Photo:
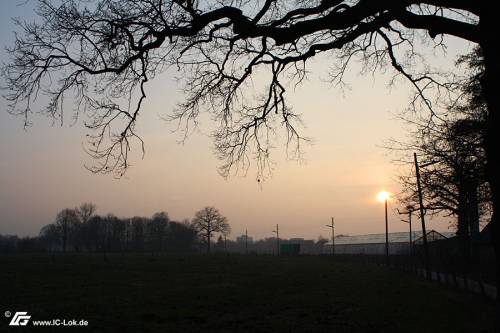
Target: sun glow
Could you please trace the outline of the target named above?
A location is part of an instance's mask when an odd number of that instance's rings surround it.
[[[385,191],[382,191],[377,194],[377,200],[381,202],[385,202],[385,201],[390,199],[390,193]]]

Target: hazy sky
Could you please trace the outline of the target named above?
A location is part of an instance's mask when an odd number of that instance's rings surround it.
[[[196,210],[208,205],[214,205],[228,218],[233,230],[231,239],[243,233],[246,227],[253,238],[271,237],[276,223],[280,224],[280,236],[314,238],[320,235],[328,236],[330,232],[325,226],[333,215],[336,219],[336,234],[384,233],[384,206],[375,200],[377,192],[384,189],[395,193],[398,189],[395,180],[397,169],[382,146],[388,138],[404,138],[405,130],[395,116],[407,106],[409,94],[408,84],[402,82],[392,89],[387,88],[388,76],[361,76],[356,66],[351,67],[349,82],[352,89],[343,93],[326,82],[327,59],[318,59],[309,66],[310,79],[297,90],[290,100],[295,110],[302,113],[306,127],[301,134],[313,138],[314,144],[305,148],[306,163],[287,160],[284,149],[275,149],[273,159],[276,163],[273,177],[260,186],[255,179],[255,171],[251,169],[247,177],[235,177],[225,180],[217,174],[218,162],[212,153],[212,143],[204,133],[210,133],[209,124],[202,124],[200,130],[183,145],[178,144],[181,134],[171,132],[175,126],[162,120],[182,97],[169,72],[148,84],[149,95],[137,127],[146,143],[146,154],[143,160],[134,158],[132,167],[123,179],[115,179],[110,175],[93,175],[82,166],[90,161],[82,148],[85,132],[81,123],[73,124],[69,121],[62,126],[41,115],[33,117],[34,126],[24,132],[21,120],[6,113],[5,99],[0,100],[0,234],[36,235],[43,225],[51,223],[59,210],[91,201],[97,205],[99,214],[113,213],[119,216],[149,216],[158,211],[165,211],[174,219],[192,218]],[[18,16],[30,18],[30,3],[18,7],[19,0],[2,0],[0,4],[0,45],[12,44],[14,26],[9,17]],[[448,57],[453,60],[456,53],[467,53],[471,47],[452,39]],[[389,231],[406,231],[408,226],[391,211]],[[429,228],[448,230],[447,219],[430,222]],[[6,55],[2,47],[0,57],[5,63]],[[389,205],[395,209],[396,202]]]

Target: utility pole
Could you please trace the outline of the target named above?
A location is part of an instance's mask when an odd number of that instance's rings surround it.
[[[279,234],[279,226],[277,223],[276,227],[277,243],[277,254],[279,257],[280,253],[280,249]]]
[[[413,248],[412,231],[412,211],[410,211],[408,212],[409,220],[408,218],[409,228],[409,235],[410,249],[410,253],[413,254]]]
[[[334,230],[334,219],[332,216],[331,221],[331,225],[325,225],[330,228],[331,228],[332,234],[332,248],[331,255],[333,256],[335,255],[335,251],[334,246],[335,245],[334,240],[335,235]]]
[[[385,200],[384,205],[385,203],[385,234],[386,240],[385,247],[386,265],[388,266],[390,265],[389,256],[389,248],[388,229],[388,208],[387,210],[388,203],[388,199],[386,196]]]
[[[409,223],[409,247],[410,255],[413,256],[413,248],[412,229],[412,215],[415,210],[416,212],[416,210],[413,205],[409,205],[407,206],[406,207],[407,211],[402,212],[397,209],[397,210],[400,215],[407,214],[408,214],[408,220],[401,219],[402,222]]]
[[[279,237],[279,226],[277,223],[276,228],[276,230],[273,230],[273,233],[276,233],[277,249],[277,254],[279,257],[280,253],[280,249],[279,246],[280,248]]]
[[[210,254],[211,246],[211,231],[212,233],[210,226],[210,222],[208,219],[207,224],[207,253]]]
[[[248,256],[248,233],[246,228],[245,233],[245,247],[246,253]]]
[[[227,250],[227,236],[225,232],[224,234],[224,251],[226,254]]]
[[[385,191],[381,191],[377,196],[378,201],[379,201],[384,203],[385,219],[385,249],[386,265],[388,266],[390,265],[389,252],[389,247],[388,226],[388,200],[390,196],[390,194],[389,193]]]
[[[64,216],[63,221],[63,252],[66,253],[67,241],[67,216]]]
[[[423,198],[420,180],[420,174],[418,162],[416,153],[414,153],[414,159],[415,167],[416,171],[417,185],[419,200],[420,217],[422,226],[422,231],[423,235],[422,236],[424,251],[425,268],[426,272],[426,276],[430,281],[431,276],[429,258],[426,229],[425,224],[424,209],[423,202]]]

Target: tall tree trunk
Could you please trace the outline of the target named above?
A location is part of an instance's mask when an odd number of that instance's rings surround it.
[[[488,107],[487,130],[485,144],[487,163],[487,175],[492,195],[493,213],[491,221],[491,236],[496,259],[497,308],[497,312],[496,316],[497,320],[496,331],[500,333],[500,302],[500,229],[498,225],[498,217],[500,213],[500,167],[497,154],[498,144],[500,141],[500,93],[499,89],[500,71],[500,42],[495,32],[498,25],[498,17],[493,2],[485,1],[481,12],[480,27],[482,34],[482,39],[480,43],[484,57],[485,65],[485,72],[482,82],[482,86]]]
[[[461,175],[459,180],[458,191],[458,203],[457,226],[457,234],[459,241],[459,246],[461,257],[465,260],[468,254],[469,248],[468,249],[469,228],[468,211],[470,208],[467,204],[467,197],[466,188],[464,184],[463,176]]]
[[[211,232],[210,221],[208,222],[207,233],[207,253],[210,253],[211,237]]]
[[[65,216],[63,223],[63,252],[66,253],[67,243],[67,219]]]
[[[470,235],[472,243],[475,244],[479,241],[479,231],[480,233],[479,219],[480,213],[479,213],[478,184],[478,176],[476,172],[471,178],[471,179],[468,183],[468,199],[469,213],[468,215]]]
[[[477,278],[481,279],[481,274],[480,241],[479,210],[478,187],[478,178],[479,176],[476,170],[471,170],[471,176],[467,183],[468,184],[467,193],[468,200],[467,201],[468,209],[467,218],[469,226],[469,243],[471,266],[472,272]]]

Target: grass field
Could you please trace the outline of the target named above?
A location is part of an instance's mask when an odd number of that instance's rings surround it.
[[[39,255],[0,256],[0,276],[2,321],[0,331],[35,332],[44,329],[32,327],[8,327],[10,319],[4,316],[4,311],[27,311],[33,320],[62,319],[87,319],[90,326],[83,328],[53,327],[50,331],[113,332],[371,332],[488,332],[492,330],[494,317],[494,305],[476,296],[455,292],[402,273],[374,265],[334,262],[327,257],[215,256],[192,255],[182,256],[114,255],[105,260],[100,255],[75,255],[57,256]]]

